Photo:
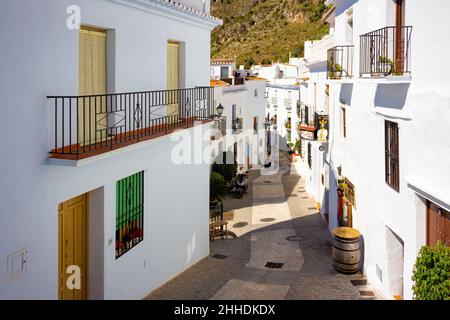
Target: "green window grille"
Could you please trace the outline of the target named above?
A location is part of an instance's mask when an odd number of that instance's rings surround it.
[[[116,182],[116,259],[120,257],[138,244],[143,240],[144,232],[144,171],[138,173]]]

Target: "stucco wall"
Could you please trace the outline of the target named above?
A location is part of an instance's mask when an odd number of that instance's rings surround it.
[[[398,276],[394,265],[399,264],[398,247],[391,234],[395,234],[404,244],[403,285],[405,299],[412,299],[412,270],[418,250],[425,244],[425,207],[422,195],[411,188],[411,183],[443,205],[450,205],[449,193],[450,163],[444,160],[450,157],[450,115],[447,72],[450,67],[445,62],[444,52],[448,51],[448,43],[443,41],[446,25],[444,12],[450,11],[449,2],[441,0],[432,3],[441,10],[429,11],[429,5],[421,1],[406,1],[406,25],[413,25],[411,53],[412,79],[410,83],[384,83],[380,81],[355,79],[348,84],[331,84],[331,99],[335,105],[330,110],[332,140],[330,144],[332,169],[342,165],[342,173],[355,185],[356,207],[353,211],[353,226],[362,232],[364,239],[364,270],[373,284],[383,291],[388,298],[398,293],[398,286],[391,281]],[[355,36],[386,26],[392,18],[388,10],[391,1],[362,0],[358,1],[338,1],[336,25],[336,39],[341,38],[343,18],[348,5],[353,5],[354,29]],[[396,192],[385,183],[384,152],[384,119],[399,123],[400,163],[400,192]],[[343,138],[340,133],[341,122],[339,108],[341,99],[345,99],[347,119],[347,138]],[[336,198],[334,192],[330,196],[330,220],[336,220]],[[356,41],[354,65],[356,71],[359,63],[359,42]],[[429,18],[423,20],[423,12],[430,13]],[[377,267],[381,270],[382,277],[377,276]]]
[[[103,294],[106,299],[122,298],[127,299],[139,298],[208,254],[208,183],[209,165],[177,166],[170,161],[170,152],[175,143],[167,137],[143,143],[131,151],[123,149],[104,159],[78,168],[49,165],[47,159],[49,150],[51,109],[46,95],[78,95],[78,30],[66,29],[67,7],[73,4],[81,6],[81,23],[115,30],[115,46],[114,77],[107,87],[116,92],[166,89],[166,44],[168,40],[177,40],[185,44],[185,87],[209,85],[210,29],[103,0],[60,0],[56,1],[32,0],[2,1],[0,13],[0,37],[4,43],[8,43],[8,50],[0,51],[0,93],[2,97],[2,118],[6,119],[0,129],[1,136],[10,138],[1,140],[2,155],[0,159],[1,189],[0,228],[0,266],[7,266],[7,255],[23,248],[28,248],[27,274],[15,281],[7,284],[5,268],[0,267],[0,298],[57,299],[58,282],[58,242],[57,209],[58,203],[92,190],[103,188],[104,212],[104,226],[98,225],[104,241],[104,275]],[[115,237],[115,181],[145,169],[145,241],[118,260],[114,256],[114,246],[107,243]],[[177,194],[177,201],[172,201],[173,194]],[[108,81],[112,75],[108,69]]]

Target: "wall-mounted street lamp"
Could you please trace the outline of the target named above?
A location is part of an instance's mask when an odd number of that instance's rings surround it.
[[[220,102],[216,109],[217,114],[219,118],[221,118],[223,113],[224,109],[223,105]]]

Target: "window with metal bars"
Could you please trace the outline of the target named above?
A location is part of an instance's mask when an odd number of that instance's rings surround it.
[[[399,174],[399,135],[398,124],[387,120],[385,122],[385,180],[387,184],[397,191],[399,191],[400,187]]]
[[[143,171],[116,182],[116,259],[117,259],[133,248],[143,240],[144,232],[144,171]]]

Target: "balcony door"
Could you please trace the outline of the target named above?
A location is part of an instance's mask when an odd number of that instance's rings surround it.
[[[396,0],[396,19],[395,42],[395,67],[396,71],[400,72],[404,72],[404,66],[405,60],[404,62],[405,48],[405,38],[403,26],[405,26],[405,0]]]
[[[79,95],[84,97],[78,99],[78,140],[81,146],[86,146],[101,142],[107,139],[108,133],[106,110],[106,97],[97,97],[94,95],[104,95],[106,92],[106,31],[102,30],[85,27],[81,27],[79,38]]]
[[[167,90],[176,90],[180,88],[180,44],[176,42],[169,41],[167,49]],[[179,107],[180,107],[179,100],[179,96],[177,91],[172,91],[168,93],[168,97],[167,116],[169,117],[168,121],[173,122],[175,121],[180,112]]]

